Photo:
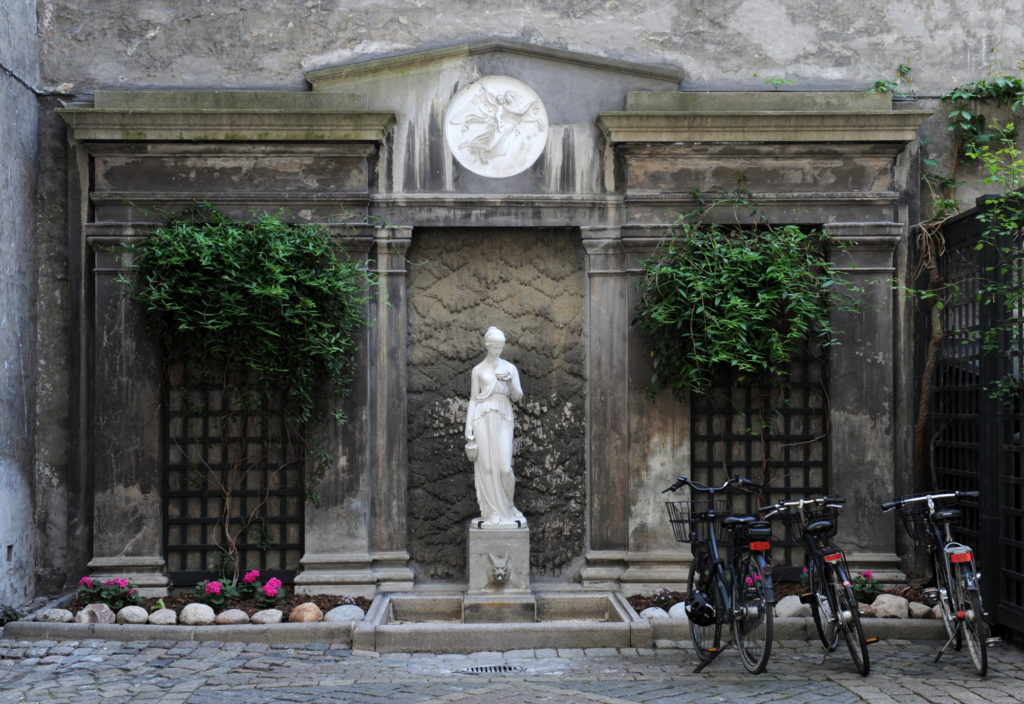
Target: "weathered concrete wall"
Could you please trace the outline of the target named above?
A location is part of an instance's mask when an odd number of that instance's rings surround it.
[[[917,0],[901,3],[869,0],[847,8],[804,0],[717,0],[511,3],[506,0],[368,3],[351,1],[287,0],[270,4],[247,0],[229,8],[203,0],[148,0],[116,7],[93,0],[1,0],[15,19],[0,29],[1,46],[16,58],[32,44],[36,7],[41,45],[40,85],[72,83],[79,98],[103,88],[238,88],[307,89],[304,72],[490,37],[503,37],[539,46],[574,50],[608,58],[683,69],[682,91],[768,90],[767,77],[793,80],[784,90],[863,90],[875,80],[891,77],[898,63],[910,63],[914,80],[905,90],[917,99],[897,102],[897,108],[937,110],[923,128],[929,152],[947,172],[949,139],[939,94],[956,85],[1013,69],[1024,47],[1024,8],[998,1]],[[65,222],[75,230],[80,213],[66,210],[63,126],[46,113],[39,122],[39,160],[23,147],[36,139],[30,128],[38,102],[0,73],[0,124],[16,138],[4,143],[5,179],[37,161],[45,169],[38,196],[37,241],[25,240],[29,227],[0,241],[0,302],[5,323],[0,332],[0,355],[24,365],[21,377],[4,367],[4,380],[0,424],[13,445],[2,445],[0,480],[28,492],[32,425],[16,425],[31,413],[38,393],[38,435],[36,527],[44,546],[37,566],[48,585],[74,577],[74,562],[89,559],[91,541],[77,521],[89,517],[92,489],[68,430],[72,423],[66,400],[80,382],[73,370],[86,346],[75,340],[67,347],[67,329],[80,330],[77,313],[66,306],[66,275],[73,293],[87,284],[89,274],[76,270],[88,257],[75,250],[64,260]],[[414,70],[387,85],[370,75],[358,86],[370,105],[396,109],[397,125],[417,125],[421,132],[397,131],[383,147],[394,164],[380,191],[489,193],[492,185],[465,174],[457,182],[416,138],[436,139],[434,103],[442,104],[464,79],[496,70],[497,63],[453,67],[457,80],[429,82]],[[562,100],[552,123],[560,130],[562,151],[545,153],[544,178],[507,180],[495,192],[588,194],[623,185],[609,181],[615,165],[580,147],[601,143],[591,117],[596,110],[616,110],[626,79],[586,81],[587,67],[576,67],[572,85],[546,86]],[[637,497],[657,488],[654,473],[686,459],[686,430],[656,412],[663,425],[635,429],[652,450],[630,458],[645,468],[628,488]],[[633,532],[614,548],[671,547],[657,530],[661,504],[637,498],[629,521]],[[17,208],[31,196],[24,184],[9,190],[5,181],[0,213],[31,217]],[[441,563],[457,572],[463,555],[438,557],[424,544],[413,547],[419,568]],[[537,554],[541,570],[556,571],[577,553],[580,538],[572,534],[565,554]],[[121,201],[107,199],[95,211],[114,220],[137,218]],[[607,224],[604,210],[589,216],[585,204],[564,221],[541,224]],[[522,225],[529,217],[513,204],[505,220],[472,224]],[[443,202],[449,221],[422,219],[409,224],[446,224],[464,217]],[[532,63],[515,56],[500,63],[512,73]],[[699,164],[684,181],[683,192],[702,180]],[[465,383],[454,383],[449,397],[464,398]],[[806,214],[807,219],[834,220],[842,213]],[[315,215],[335,205],[322,200],[308,211]],[[965,202],[982,189],[975,181],[963,193]],[[32,505],[12,493],[13,506]],[[39,317],[38,333],[30,331],[34,315]],[[406,222],[381,212],[390,224]],[[42,294],[33,310],[34,285]],[[36,388],[22,380],[37,374]],[[412,535],[425,528],[413,522]],[[4,227],[19,217],[4,217]]]
[[[32,501],[35,394],[35,330],[36,266],[34,224],[38,145],[36,131],[37,98],[29,87],[37,80],[34,0],[7,0],[0,11],[6,18],[0,25],[0,62],[12,73],[0,72],[0,179],[0,603],[19,605],[34,596],[34,532],[27,528],[32,525]]]
[[[473,487],[473,467],[464,455],[464,427],[472,367],[483,358],[482,334],[490,324],[503,329],[508,340],[504,357],[518,366],[526,396],[516,409],[516,438],[513,466],[517,478],[515,503],[531,524],[531,567],[537,574],[558,575],[582,553],[586,503],[583,456],[584,404],[584,370],[581,315],[583,299],[582,253],[575,231],[485,230],[468,229],[462,232],[431,230],[416,233],[409,254],[409,424],[410,552],[423,578],[460,576],[465,564],[468,520],[480,514]]]
[[[147,0],[112,10],[109,4],[88,0],[45,0],[39,4],[46,80],[53,84],[72,80],[79,89],[142,87],[302,87],[301,71],[490,37],[501,37],[625,60],[685,68],[684,90],[764,89],[766,77],[790,78],[799,89],[862,89],[879,79],[891,76],[900,62],[913,65],[916,91],[926,96],[997,70],[1013,70],[1024,45],[1024,7],[1001,0],[918,0],[898,3],[870,0],[842,6],[808,0],[644,0],[537,2],[514,3],[503,0],[471,2],[399,0],[385,2],[284,0],[270,4],[251,0],[226,5],[205,0]]]
[[[999,0],[917,0],[898,3],[870,0],[847,6],[801,0],[621,0],[599,3],[581,1],[510,3],[506,0],[424,3],[411,0],[383,3],[286,0],[269,4],[248,0],[228,7],[203,0],[146,0],[121,13],[93,0],[46,0],[38,8],[44,84],[74,83],[76,93],[87,95],[100,88],[303,88],[305,71],[492,37],[500,37],[618,59],[684,69],[681,90],[770,90],[766,78],[792,80],[783,90],[863,90],[877,80],[893,77],[902,62],[913,68],[905,93],[922,101],[909,106],[937,110],[922,131],[941,172],[951,172],[945,108],[934,98],[959,84],[1014,70],[1024,48],[1024,7]],[[960,193],[965,208],[985,189],[973,168],[963,168],[957,177],[967,184]]]

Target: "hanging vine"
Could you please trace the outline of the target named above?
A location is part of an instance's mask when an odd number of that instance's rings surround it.
[[[825,250],[834,243],[823,230],[771,224],[760,218],[748,193],[739,191],[708,201],[699,193],[700,208],[681,217],[653,255],[642,262],[643,273],[638,285],[641,293],[633,324],[643,331],[652,361],[651,392],[669,389],[680,401],[687,401],[691,392],[707,395],[717,380],[728,376],[755,387],[760,417],[750,432],[759,436],[763,452],[759,479],[767,484],[772,480],[767,451],[773,389],[785,383],[791,361],[810,344],[825,348],[837,342],[830,315],[837,302],[845,308],[846,297],[837,295],[839,281]],[[731,222],[723,224],[708,221],[710,211],[731,213]]]
[[[246,533],[260,534],[259,511],[269,498],[277,474],[295,460],[296,453],[262,447],[258,438],[276,416],[283,419],[286,444],[302,443],[301,426],[313,417],[318,389],[326,383],[343,395],[351,384],[359,334],[365,323],[366,296],[373,279],[364,266],[349,259],[326,227],[310,224],[289,224],[267,213],[247,222],[230,219],[208,204],[198,204],[172,220],[130,252],[134,298],[142,305],[147,326],[160,343],[164,367],[186,391],[199,385],[215,389],[218,402],[203,410],[216,419],[217,434],[224,446],[223,457],[215,464],[187,448],[178,448],[190,463],[190,480],[212,488],[221,496],[220,520],[223,571],[237,581],[240,565],[237,544]],[[258,483],[254,470],[269,463],[273,467],[269,477],[260,484],[258,500],[241,516],[235,494]]]

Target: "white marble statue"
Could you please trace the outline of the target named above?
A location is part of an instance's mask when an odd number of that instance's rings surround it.
[[[521,400],[523,394],[518,371],[515,366],[501,357],[505,342],[504,333],[491,326],[483,336],[487,357],[472,369],[470,396],[465,429],[467,456],[474,461],[475,485],[481,517],[472,522],[482,528],[526,527],[526,518],[513,504],[515,481],[512,466],[514,416],[512,403]]]

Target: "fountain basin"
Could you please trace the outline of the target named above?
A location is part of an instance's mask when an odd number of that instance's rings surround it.
[[[357,624],[353,633],[353,649],[364,651],[458,653],[538,649],[649,647],[651,640],[651,625],[646,619],[640,619],[622,596],[615,593],[537,593],[528,597],[534,604],[533,619],[515,620],[528,611],[522,608],[520,599],[498,595],[467,598],[461,595],[384,594],[374,601],[365,621]],[[495,617],[488,621],[480,620],[482,615]]]

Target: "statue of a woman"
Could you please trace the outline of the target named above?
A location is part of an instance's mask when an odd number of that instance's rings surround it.
[[[483,336],[487,357],[472,369],[470,396],[465,429],[467,455],[474,461],[476,492],[480,510],[481,527],[512,526],[526,527],[526,519],[513,503],[515,480],[512,469],[513,435],[514,420],[512,402],[517,402],[524,396],[516,366],[500,358],[505,342],[504,333],[491,326]]]

